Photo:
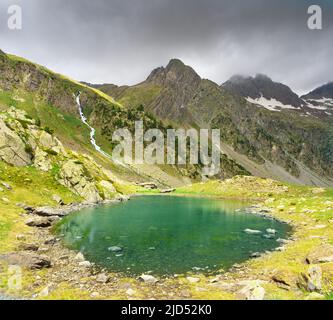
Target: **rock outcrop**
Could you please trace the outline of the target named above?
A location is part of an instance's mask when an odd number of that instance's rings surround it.
[[[90,157],[66,150],[60,141],[53,135],[40,127],[36,122],[27,115],[25,111],[11,107],[0,115],[0,159],[5,162],[14,166],[24,166],[33,165],[38,169],[45,172],[49,172],[53,170],[55,179],[61,184],[80,196],[86,201],[95,203],[107,199],[113,199],[117,192],[111,180],[114,177]]]

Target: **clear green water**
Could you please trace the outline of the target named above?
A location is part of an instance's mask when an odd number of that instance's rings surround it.
[[[212,273],[222,268],[226,269],[237,263],[247,260],[252,252],[262,252],[273,249],[279,246],[277,239],[285,237],[290,230],[288,225],[272,220],[249,214],[244,213],[244,203],[201,198],[158,196],[145,196],[135,198],[125,203],[83,210],[67,217],[58,225],[57,232],[61,235],[66,246],[81,251],[88,260],[114,271],[127,273],[133,275],[150,272],[157,275],[167,275],[191,272],[200,268],[200,272]],[[268,227],[277,230],[276,239],[268,239],[262,236]],[[246,228],[264,231],[262,235],[251,235],[244,232]],[[115,246],[122,247],[122,252],[111,252],[108,248]]]

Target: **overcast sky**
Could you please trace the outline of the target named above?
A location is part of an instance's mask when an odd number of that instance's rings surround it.
[[[145,79],[153,68],[167,64],[171,58],[179,58],[196,70],[201,77],[210,79],[220,84],[235,74],[252,75],[258,73],[268,74],[274,80],[286,83],[299,93],[304,93],[319,85],[333,80],[333,0],[139,0],[0,0],[0,48],[4,51],[19,55],[76,79],[96,83],[135,84]],[[12,4],[20,4],[23,11],[23,29],[19,31],[10,31],[7,27],[7,7]],[[312,4],[320,4],[323,10],[323,30],[308,30],[307,25],[307,7]]]

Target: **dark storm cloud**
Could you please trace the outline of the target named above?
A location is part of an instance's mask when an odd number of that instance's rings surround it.
[[[57,71],[78,79],[93,82],[110,82],[118,84],[133,84],[144,79],[154,67],[167,64],[170,58],[177,57],[194,67],[201,76],[221,83],[235,73],[247,74],[266,73],[274,79],[286,83],[299,92],[304,92],[318,85],[333,79],[333,65],[330,60],[333,55],[333,0],[291,0],[287,1],[273,0],[94,0],[1,0],[0,9],[0,46],[3,50],[24,56]],[[21,4],[23,11],[23,31],[11,31],[6,28],[7,9],[10,4]],[[322,5],[324,16],[323,31],[312,31],[307,28],[307,7],[312,4]]]

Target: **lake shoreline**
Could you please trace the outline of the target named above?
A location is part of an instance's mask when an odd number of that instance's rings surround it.
[[[309,296],[311,292],[299,293],[298,284],[290,284],[287,291],[280,288],[280,284],[274,280],[274,269],[283,268],[273,261],[278,261],[280,256],[285,256],[292,266],[296,261],[290,261],[288,254],[296,249],[297,265],[299,265],[298,259],[306,256],[308,249],[320,244],[320,238],[313,238],[313,244],[307,244],[307,250],[300,250],[296,247],[305,241],[302,233],[309,228],[316,228],[317,220],[310,224],[304,225],[304,222],[296,221],[284,210],[273,207],[270,202],[271,196],[257,202],[254,212],[248,214],[257,214],[287,223],[293,227],[291,241],[286,242],[280,249],[281,251],[271,252],[254,259],[250,259],[240,265],[236,265],[228,271],[213,277],[206,276],[195,272],[192,277],[179,276],[174,278],[158,279],[158,283],[147,283],[130,277],[126,277],[97,267],[84,259],[79,259],[75,251],[65,248],[60,241],[53,236],[49,228],[35,228],[31,237],[36,243],[43,244],[54,241],[53,245],[42,248],[42,252],[48,255],[50,259],[56,262],[51,268],[51,275],[43,270],[27,271],[27,277],[35,280],[40,287],[44,287],[39,294],[30,295],[29,292],[23,291],[20,297],[39,299],[56,299],[68,295],[75,299],[131,299],[146,299],[150,298],[165,299],[238,299],[242,287],[264,287],[266,291],[266,298],[270,298],[272,294],[291,297],[295,299]],[[299,274],[308,268],[303,262]],[[268,207],[271,212],[259,213],[261,209],[267,210]],[[168,287],[171,295],[163,293]],[[325,265],[331,273],[331,264]],[[67,288],[68,284],[73,287],[78,289]],[[321,232],[323,229],[312,229]],[[332,228],[332,223],[326,227]],[[214,195],[211,197],[222,198]],[[288,269],[288,264],[283,267]],[[68,283],[64,287],[64,281]],[[88,278],[85,283],[84,278]],[[179,192],[178,196],[182,196]]]

